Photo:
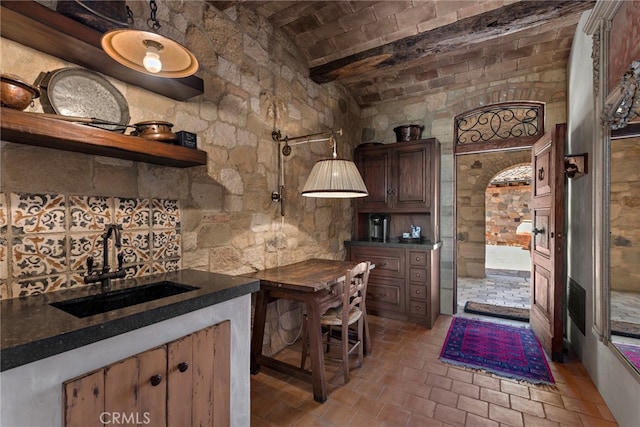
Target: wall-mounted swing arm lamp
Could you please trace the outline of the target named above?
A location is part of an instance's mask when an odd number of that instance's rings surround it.
[[[279,130],[273,130],[272,139],[279,143],[284,142],[281,151],[282,155],[287,156],[291,155],[291,146],[316,142],[329,142],[332,149],[332,158],[319,160],[314,166],[305,184],[301,193],[304,197],[329,198],[354,198],[367,196],[368,192],[363,180],[354,163],[348,160],[337,157],[337,143],[336,136],[342,136],[342,130],[330,131],[294,137],[283,136]],[[275,193],[271,196],[274,201],[280,201],[280,196]],[[282,181],[279,186],[283,187]]]
[[[155,31],[153,32],[126,28],[122,29],[114,29],[107,32],[102,36],[101,43],[103,49],[112,59],[129,68],[143,73],[166,78],[178,78],[187,77],[195,73],[198,69],[198,62],[194,55],[184,46],[172,40],[157,33],[157,31],[161,26],[156,16],[157,6],[155,0],[150,0],[151,16],[147,21],[148,26]],[[132,20],[130,10],[127,6],[127,12]]]

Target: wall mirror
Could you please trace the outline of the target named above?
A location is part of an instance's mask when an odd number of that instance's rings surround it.
[[[603,108],[602,123],[610,133],[608,148],[609,159],[608,176],[608,218],[609,238],[608,251],[609,335],[611,344],[621,357],[627,361],[630,369],[640,376],[640,169],[640,61],[633,61],[618,84],[612,88]]]

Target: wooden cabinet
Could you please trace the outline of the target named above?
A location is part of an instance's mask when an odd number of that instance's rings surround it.
[[[349,246],[349,259],[353,261],[371,261],[376,267],[371,271],[368,284],[366,300],[367,311],[372,314],[400,320],[408,320],[432,327],[439,314],[440,308],[439,279],[439,249],[422,251],[422,250],[375,246]]]
[[[369,217],[373,214],[390,214],[390,237],[395,238],[409,231],[411,225],[420,226],[426,239],[433,241],[439,241],[439,215],[440,143],[435,138],[381,145],[369,145],[357,148],[354,154],[354,160],[362,176],[369,193],[367,197],[355,199],[355,240],[366,240],[369,235]]]
[[[184,426],[228,426],[230,422],[230,322],[226,321],[194,333],[167,344],[130,357],[75,379],[65,382],[63,386],[63,425],[68,427],[110,424],[125,425]]]
[[[434,161],[438,160],[436,150],[437,144],[435,139],[423,140],[365,147],[356,149],[355,156],[355,162],[361,174],[369,192],[369,196],[357,199],[356,204],[360,210],[371,212],[390,212],[409,209],[414,212],[420,212],[429,211],[433,202],[433,187],[432,178],[434,174]]]

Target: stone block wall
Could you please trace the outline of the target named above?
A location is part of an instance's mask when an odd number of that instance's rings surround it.
[[[487,245],[516,246],[523,246],[522,240],[516,234],[518,226],[527,220],[531,220],[531,213],[530,209],[531,197],[531,189],[529,185],[506,186],[492,186],[487,188],[485,195],[485,218],[486,226],[485,237]]]
[[[106,77],[124,96],[128,104],[132,123],[148,120],[165,120],[174,124],[174,131],[185,130],[198,134],[198,148],[207,153],[208,165],[182,169],[17,144],[1,141],[0,191],[6,194],[55,194],[150,200],[175,200],[180,206],[180,246],[182,267],[236,275],[314,257],[344,259],[345,253],[343,242],[351,238],[353,212],[350,200],[307,199],[298,194],[315,162],[330,155],[330,149],[323,143],[295,146],[292,155],[283,161],[285,216],[281,216],[280,206],[271,200],[271,192],[278,188],[278,145],[270,138],[273,129],[280,129],[284,135],[294,136],[342,128],[344,133],[338,140],[338,156],[351,159],[360,132],[357,126],[360,108],[339,83],[319,85],[308,79],[308,65],[291,40],[258,15],[232,7],[223,13],[204,1],[164,1],[158,2],[158,16],[162,25],[160,32],[187,46],[198,58],[200,66],[197,76],[204,80],[204,94],[184,102],[179,102],[111,78]],[[32,83],[41,72],[75,65],[26,47],[1,37],[2,73],[14,74]],[[265,353],[272,353],[295,337],[299,330],[300,318],[298,304],[283,302],[270,316],[285,317],[279,324],[279,332],[265,337]],[[130,1],[137,27],[145,29],[149,3]],[[27,111],[42,112],[41,104],[37,101]],[[0,283],[4,295],[8,295],[8,282],[4,278]],[[10,252],[5,254],[7,264],[13,263]],[[55,7],[55,2],[42,1],[47,7]]]

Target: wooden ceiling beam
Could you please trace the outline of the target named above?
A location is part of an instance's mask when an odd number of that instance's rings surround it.
[[[467,45],[483,42],[543,24],[553,20],[565,18],[592,8],[595,4],[595,0],[572,0],[554,1],[522,1],[510,4],[494,10],[463,19],[451,24],[444,26],[345,57],[311,68],[310,77],[315,83],[324,83],[345,78],[355,77],[364,73],[382,70],[432,55],[449,52]]]

